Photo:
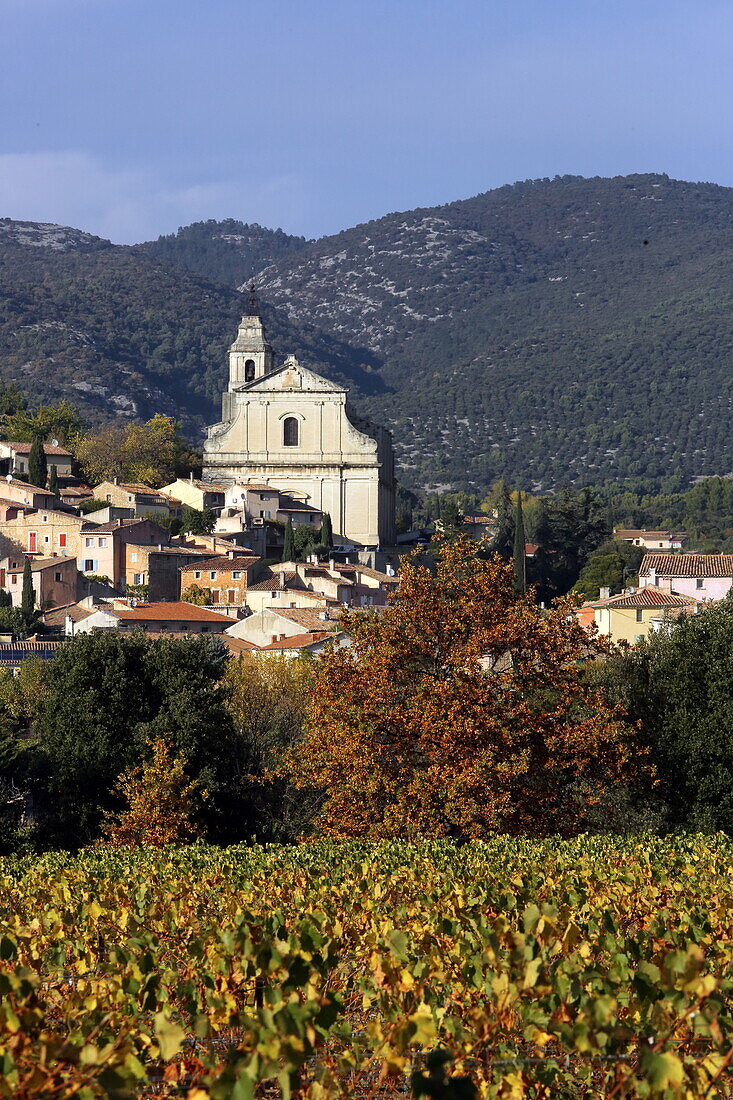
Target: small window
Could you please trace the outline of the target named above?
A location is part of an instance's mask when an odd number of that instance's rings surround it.
[[[62,580],[62,572],[59,571],[55,572],[54,577],[56,582],[61,582]]]
[[[277,593],[276,591],[272,591],[271,593],[271,597],[272,599],[276,599],[277,597]]]
[[[133,585],[142,585],[144,582],[144,575],[140,573],[134,573],[133,576]]]
[[[212,603],[216,604],[220,604],[220,590],[211,590],[211,597]]]
[[[131,552],[131,561],[133,562],[137,562],[138,558],[138,553],[136,552]]]
[[[299,426],[297,418],[292,416],[284,418],[283,427],[283,440],[284,446],[295,447],[299,446]]]
[[[701,590],[704,586],[704,578],[697,578],[696,581],[696,588]]]
[[[43,538],[44,543],[46,544],[50,543],[50,536],[48,535],[44,535]]]
[[[101,537],[99,538],[99,542],[98,544],[100,548],[106,548],[107,544],[107,538],[105,537]]]
[[[92,572],[96,571],[96,561],[92,559],[86,559],[84,565],[84,572]]]
[[[641,623],[639,622],[643,622],[643,610],[641,609],[637,609],[636,612],[636,622]]]
[[[18,576],[14,574],[11,578],[11,582],[13,585],[17,585],[18,581]]]
[[[233,572],[232,576],[234,580],[240,580],[241,578],[241,571],[233,571]]]
[[[59,532],[59,546],[62,550],[67,547],[67,532]]]
[[[85,541],[85,546],[90,549],[93,545],[93,539],[91,538],[86,538]]]
[[[255,364],[254,360],[250,359],[246,360],[244,369],[245,371],[244,377],[247,384],[255,379]]]
[[[194,571],[194,579],[199,580],[201,579],[201,571]]]
[[[271,514],[270,510],[262,510],[262,518],[269,520],[271,518]]]
[[[43,514],[42,517],[42,521],[43,523],[47,523],[48,521],[48,516],[47,514]]]
[[[212,570],[209,575],[210,575],[210,580],[213,580],[212,581],[217,579],[217,572]]]

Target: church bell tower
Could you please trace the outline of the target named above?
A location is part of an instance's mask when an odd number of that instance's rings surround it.
[[[248,293],[246,309],[239,326],[237,336],[229,350],[229,377],[228,392],[234,392],[271,372],[273,365],[273,350],[271,345],[267,342],[253,279],[248,285]]]

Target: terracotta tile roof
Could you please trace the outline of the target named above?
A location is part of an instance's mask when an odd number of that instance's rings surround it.
[[[16,442],[8,441],[3,444],[10,448],[17,454],[29,454],[31,449],[32,444],[25,442]],[[55,446],[50,444],[44,444],[44,452],[46,455],[72,457],[71,452],[59,446]]]
[[[29,490],[35,493],[44,494],[50,498],[55,499],[53,494],[46,489],[24,482],[21,479],[13,478],[8,484],[18,487],[22,489]]]
[[[223,554],[222,556],[210,557],[193,563],[183,568],[186,570],[215,569],[221,571],[242,571],[262,560],[256,556],[229,557]]]
[[[674,608],[697,606],[699,602],[694,597],[676,595],[659,589],[654,586],[645,586],[632,593],[622,593],[604,600],[594,602],[590,605],[595,608]]]
[[[273,486],[257,483],[237,483],[232,488],[240,488],[253,491],[268,492],[279,494],[279,490]]]
[[[326,640],[333,639],[333,633],[328,631],[320,631],[301,634],[288,637],[261,647],[262,650],[272,650],[295,649],[302,648]]]
[[[76,559],[65,557],[53,557],[49,558],[29,558],[32,573],[54,567],[58,568],[63,564],[73,563],[76,569]],[[7,574],[18,573],[24,572],[24,564],[16,567],[10,567],[6,569]]]
[[[319,632],[329,629],[324,623],[331,622],[335,624],[335,620],[338,616],[334,609],[329,608],[319,611],[315,609],[278,608],[270,610],[274,613],[303,627],[310,632]],[[321,616],[327,613],[328,619],[324,620]]]
[[[653,569],[658,576],[671,577],[733,578],[733,554],[711,554],[679,553],[671,554],[647,553],[643,559],[640,569],[640,576],[648,577]]]
[[[614,538],[622,540],[637,538],[654,539],[658,541],[666,539],[678,539],[682,537],[680,534],[667,530],[626,529],[614,528],[613,533]]]
[[[124,621],[138,621],[142,622],[159,621],[183,622],[187,621],[196,622],[215,622],[230,625],[237,621],[227,616],[211,611],[207,608],[194,605],[182,601],[172,602],[141,604],[134,608],[124,609],[116,609],[110,613]]]
[[[45,624],[55,626],[64,626],[68,616],[75,622],[81,621],[95,612],[91,609],[78,604],[73,604],[65,605],[51,609],[43,613],[43,620]]]
[[[219,636],[224,644],[230,651],[235,656],[245,652],[250,652],[259,648],[253,643],[226,633]]]
[[[86,519],[82,526],[82,532],[90,534],[100,533],[101,534],[114,532],[116,530],[133,526],[139,524],[143,524],[152,522],[146,519],[138,517],[134,518],[115,520],[98,524]],[[168,533],[165,531],[165,538],[168,539]]]
[[[399,582],[398,578],[371,568],[366,566],[349,564],[342,565],[337,563],[334,567],[335,571],[342,572],[355,573],[357,576],[364,575],[383,582],[397,585]]]

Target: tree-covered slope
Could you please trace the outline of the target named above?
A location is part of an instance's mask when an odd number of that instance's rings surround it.
[[[54,227],[36,229],[0,222],[0,374],[38,395],[79,397],[101,414],[115,397],[118,411],[176,411],[193,429],[211,417],[226,373],[225,356],[242,304],[235,289],[255,273],[278,355],[294,350],[316,369],[350,383],[359,409],[393,427],[403,481],[415,485],[485,486],[502,473],[527,488],[628,477],[694,476],[732,471],[733,387],[731,380],[733,223],[733,190],[650,175],[601,179],[561,178],[513,185],[441,207],[394,214],[314,242],[238,222],[203,222],[144,245],[123,249],[68,229],[54,242],[39,243]]]

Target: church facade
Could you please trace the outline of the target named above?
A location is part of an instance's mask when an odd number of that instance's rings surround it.
[[[255,303],[252,299],[229,352],[229,384],[222,397],[222,422],[210,427],[204,444],[203,479],[226,484],[267,483],[330,515],[336,541],[341,538],[369,547],[393,546],[395,537],[395,504],[394,459],[391,433],[356,416],[347,406],[348,391],[301,365],[292,354],[277,368]]]

